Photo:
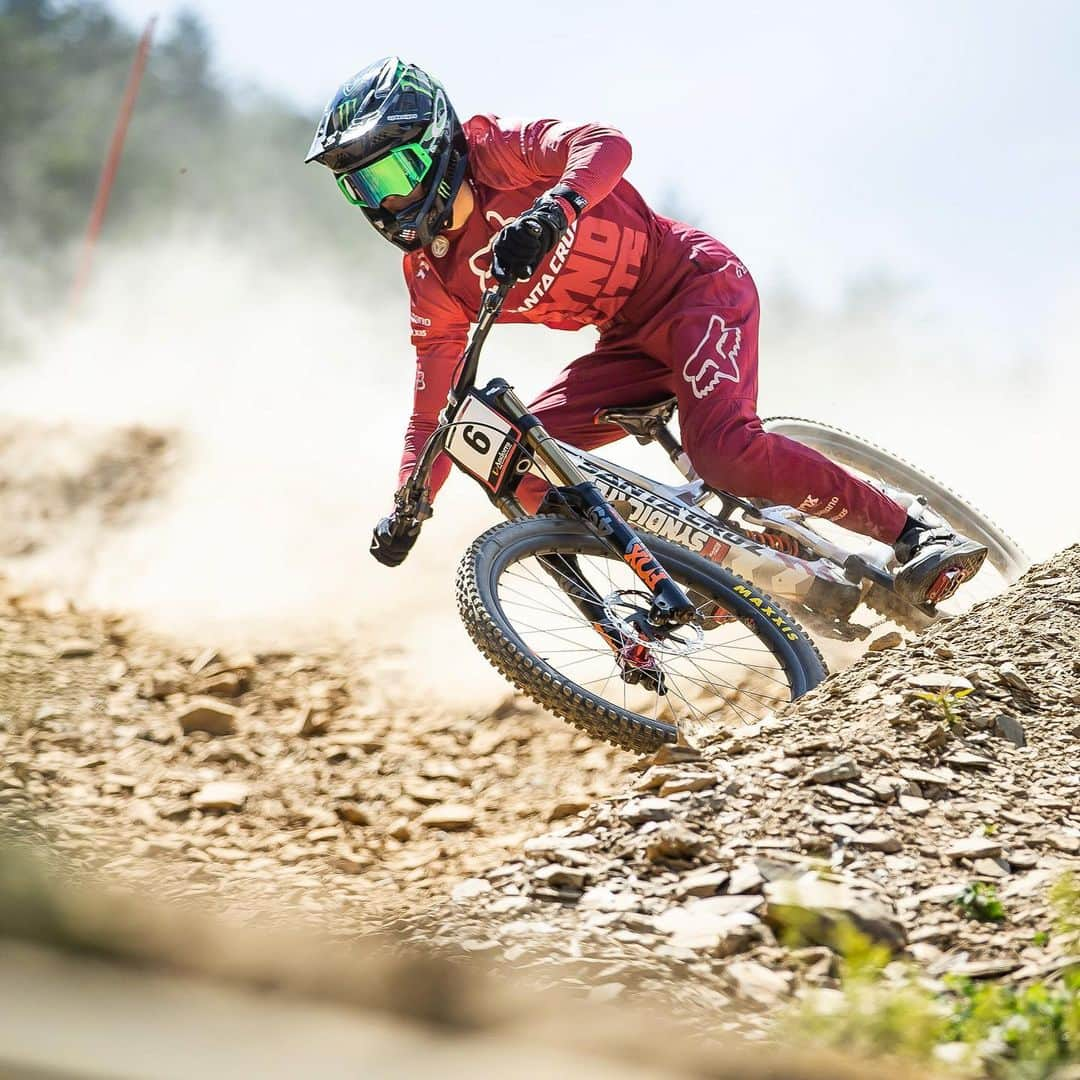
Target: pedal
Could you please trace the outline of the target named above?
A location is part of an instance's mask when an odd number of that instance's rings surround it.
[[[950,569],[943,570],[937,577],[927,591],[926,599],[929,604],[937,605],[951,597],[965,581],[974,576],[962,567],[955,567]]]

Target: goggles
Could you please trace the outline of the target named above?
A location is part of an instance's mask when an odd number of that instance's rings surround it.
[[[351,204],[371,209],[377,209],[385,198],[392,196],[404,196],[410,193],[424,180],[431,168],[433,160],[430,154],[418,143],[414,142],[391,150],[387,155],[366,166],[338,175],[336,179],[339,187]]]

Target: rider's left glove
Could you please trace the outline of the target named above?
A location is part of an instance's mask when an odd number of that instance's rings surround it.
[[[373,531],[370,552],[375,559],[386,566],[395,567],[403,562],[414,545],[420,533],[421,524],[408,518],[401,518],[397,512],[381,519]]]
[[[492,273],[499,282],[527,280],[533,276],[541,258],[553,249],[568,227],[567,215],[562,201],[548,193],[537,198],[532,207],[502,229],[494,241]]]

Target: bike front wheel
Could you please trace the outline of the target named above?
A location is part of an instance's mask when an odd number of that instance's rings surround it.
[[[473,542],[459,566],[457,589],[459,613],[475,645],[505,677],[544,708],[595,736],[632,751],[647,752],[683,736],[694,741],[716,735],[723,727],[756,723],[817,685],[827,675],[820,653],[799,625],[767,595],[729,571],[670,542],[649,537],[650,550],[687,593],[697,611],[692,621],[655,641],[641,635],[638,628],[653,599],[629,567],[581,522],[549,516],[499,524]],[[572,565],[578,581],[584,578],[602,604],[608,625],[618,628],[619,641],[602,632],[573,604],[557,567]]]

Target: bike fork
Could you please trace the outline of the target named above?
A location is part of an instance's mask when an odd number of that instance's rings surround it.
[[[688,623],[696,611],[682,588],[674,582],[638,535],[613,509],[593,483],[587,479],[563,448],[526,409],[507,384],[496,381],[487,388],[504,413],[519,426],[534,462],[540,465],[545,476],[557,493],[548,508],[586,522],[612,552],[626,563],[651,594],[653,602],[648,619],[657,628]]]

